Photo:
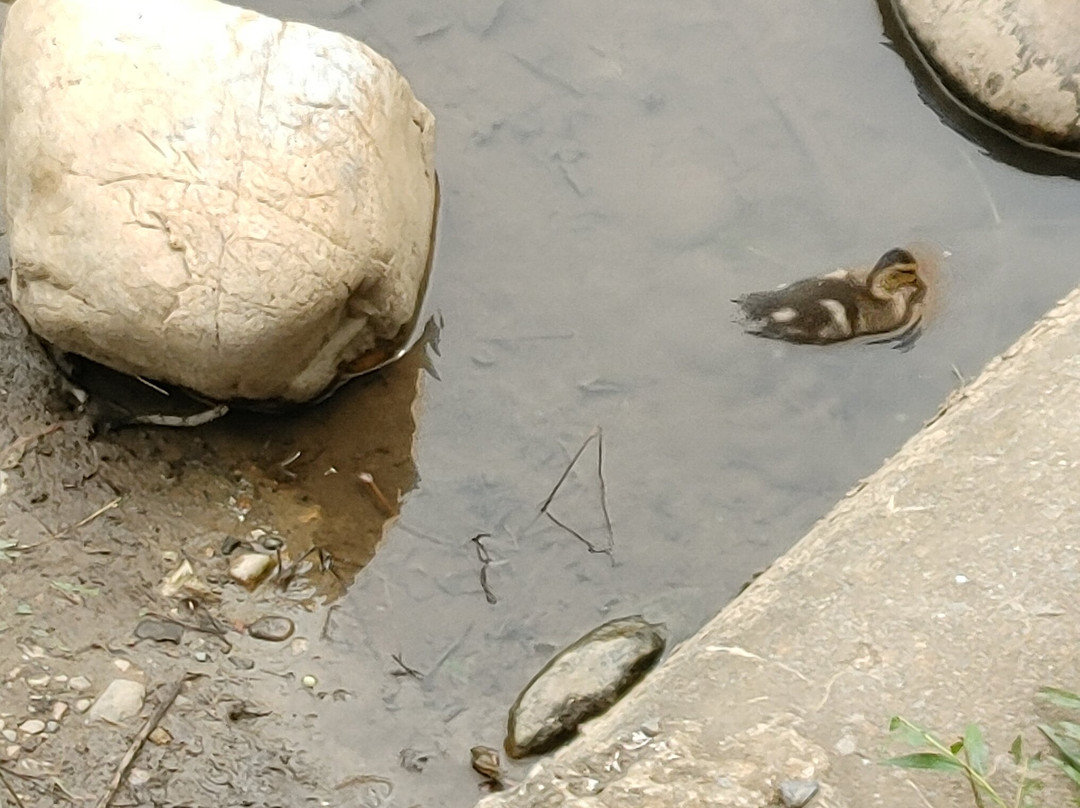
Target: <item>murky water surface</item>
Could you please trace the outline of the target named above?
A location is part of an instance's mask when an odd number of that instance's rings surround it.
[[[117,438],[188,458],[210,451],[236,472],[238,505],[275,522],[294,544],[327,546],[339,561],[303,630],[322,641],[302,665],[318,677],[321,700],[282,686],[282,713],[303,716],[317,754],[345,779],[368,774],[393,781],[393,793],[372,779],[371,804],[465,806],[477,799],[477,778],[468,767],[469,746],[501,744],[507,708],[532,674],[558,649],[604,620],[634,612],[667,624],[674,641],[686,638],[736,594],[743,582],[790,546],[859,478],[871,472],[934,412],[961,375],[974,375],[1080,279],[1080,183],[1025,174],[987,158],[924,106],[901,59],[884,44],[881,19],[873,2],[751,3],[537,0],[302,0],[265,0],[256,9],[352,34],[392,59],[436,116],[443,200],[437,256],[427,306],[445,319],[435,378],[415,387],[419,357],[298,417],[230,419],[194,434],[135,433]],[[872,346],[806,348],[750,338],[731,322],[734,296],[842,266],[874,261],[886,249],[913,241],[934,242],[949,251],[944,310],[909,354]],[[604,474],[615,540],[612,555],[597,554],[537,512],[574,453],[596,425],[604,429]],[[588,535],[603,534],[593,443],[559,495],[559,517]],[[367,470],[391,500],[401,491],[401,514],[377,544],[383,507],[356,475]],[[487,532],[489,599],[480,586],[480,561],[470,537]],[[431,756],[422,773],[408,773],[398,762],[406,748]],[[425,677],[404,676],[393,655]]]

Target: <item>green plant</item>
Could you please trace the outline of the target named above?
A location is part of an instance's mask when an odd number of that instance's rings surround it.
[[[962,777],[968,781],[976,808],[1036,808],[1035,795],[1043,786],[1042,780],[1034,775],[1044,760],[1041,753],[1027,754],[1022,737],[1018,734],[1010,746],[1009,755],[1015,768],[1010,784],[992,783],[991,776],[999,781],[1004,778],[991,767],[990,750],[979,727],[973,724],[967,725],[961,738],[948,745],[929,731],[900,716],[894,716],[890,721],[889,729],[920,751],[884,760],[884,764],[909,769],[931,770]],[[1073,783],[1080,787],[1080,724],[1064,721],[1038,724],[1038,728],[1051,743],[1058,756],[1046,758],[1055,766],[1062,770]],[[1048,703],[1080,713],[1080,695],[1056,688],[1042,687],[1038,695]],[[1075,805],[1080,805],[1080,799],[1074,799]]]
[[[903,768],[933,770],[961,776],[968,779],[977,808],[1035,808],[1030,796],[1043,785],[1031,773],[1038,763],[1039,755],[1026,755],[1021,737],[1017,735],[1010,748],[1010,756],[1017,769],[1015,786],[1005,792],[1013,797],[1010,802],[988,779],[991,774],[989,748],[979,727],[973,724],[967,725],[962,738],[947,745],[929,731],[895,715],[890,721],[890,732],[900,735],[911,745],[924,750],[918,752],[888,759],[883,763]]]

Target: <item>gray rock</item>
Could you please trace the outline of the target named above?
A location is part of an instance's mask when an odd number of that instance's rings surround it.
[[[780,797],[785,808],[802,808],[808,804],[818,792],[820,786],[816,780],[786,780],[780,783]]]
[[[151,617],[145,617],[136,626],[134,634],[137,638],[177,644],[183,639],[184,627],[172,621]]]
[[[290,619],[279,616],[265,616],[253,622],[248,628],[249,635],[257,639],[274,642],[281,642],[289,638],[294,632],[294,624]]]
[[[12,300],[35,332],[55,345],[123,371],[183,385],[211,398],[310,400],[334,382],[342,366],[376,356],[411,325],[427,268],[435,213],[434,120],[390,61],[348,36],[206,0],[120,0],[104,15],[97,0],[23,0],[9,8],[4,31],[0,170],[10,234]]]
[[[140,683],[125,679],[117,679],[112,681],[89,709],[88,717],[92,720],[100,720],[110,723],[119,724],[132,717],[138,715],[142,708],[145,692],[144,686]]]
[[[638,615],[608,622],[590,632],[554,657],[527,685],[510,710],[505,748],[510,756],[516,758],[548,751],[563,742],[575,733],[579,724],[606,711],[655,664],[663,651],[665,640],[662,625],[648,623]]]
[[[952,94],[974,106],[968,109],[994,128],[1029,145],[1061,149],[1071,152],[1080,151],[1080,103],[1073,89],[1080,74],[1080,16],[1074,3],[1040,0],[1018,3],[1014,0],[893,0],[899,19],[919,53]]]

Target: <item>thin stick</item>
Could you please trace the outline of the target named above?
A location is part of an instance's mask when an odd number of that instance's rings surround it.
[[[4,776],[2,771],[0,771],[0,780],[14,801],[17,808],[26,808],[17,794]]]
[[[599,434],[599,426],[588,435],[566,468],[540,508],[540,512],[546,512],[559,489],[565,481],[569,474],[589,443]]]
[[[540,513],[548,517],[554,524],[568,532],[584,544],[591,553],[608,555],[613,564],[614,537],[613,528],[607,503],[606,481],[603,474],[603,429],[597,425],[589,434],[571,460],[569,464],[540,508]],[[593,439],[597,439],[597,472],[600,489],[600,501],[608,543],[606,548],[599,547],[553,515],[549,509],[555,497],[589,444]]]
[[[483,543],[482,539],[492,537],[487,533],[480,533],[469,539],[476,547],[478,559],[481,563],[479,575],[480,583],[486,599],[489,604],[494,605],[497,603],[497,599],[490,587],[488,580],[488,567],[492,561],[491,557]]]
[[[65,538],[74,531],[82,527],[111,510],[119,506],[123,498],[122,496],[118,496],[100,508],[81,520],[53,535],[53,539]]]
[[[181,690],[186,676],[167,686],[159,704],[148,718],[139,732],[132,741],[106,791],[96,805],[96,808],[107,808],[111,803],[120,787],[128,769],[140,751],[144,743],[164,716]]]
[[[392,654],[391,657],[400,667],[401,671],[391,671],[392,676],[410,676],[418,680],[423,680],[424,674],[403,662],[401,654]]]
[[[397,511],[395,507],[391,504],[375,482],[373,477],[370,473],[362,472],[357,475],[359,480],[367,486],[388,516],[395,516]]]
[[[229,407],[225,405],[220,405],[199,413],[187,416],[156,414],[137,415],[125,420],[120,426],[141,425],[146,425],[185,428],[200,426],[223,417],[229,412]]]

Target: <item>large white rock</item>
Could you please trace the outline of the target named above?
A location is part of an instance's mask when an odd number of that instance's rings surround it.
[[[921,54],[950,90],[965,100],[974,101],[977,113],[988,113],[990,125],[1021,142],[1069,152],[1080,151],[1080,100],[1075,89],[1080,78],[1080,6],[1073,0],[892,0],[900,20]]]
[[[341,364],[386,346],[412,318],[428,262],[436,197],[432,116],[389,61],[344,35],[206,0],[17,0],[7,16],[0,59],[0,180],[10,229],[13,301],[35,332],[59,347],[127,372],[183,385],[214,398],[309,400],[332,382]]]

